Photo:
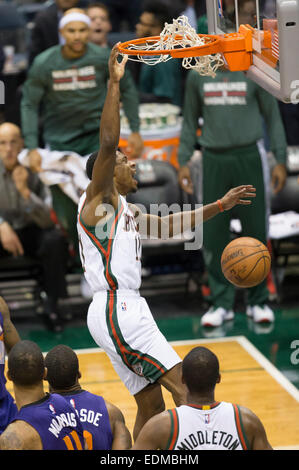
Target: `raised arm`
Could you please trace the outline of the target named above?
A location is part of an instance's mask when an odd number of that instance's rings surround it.
[[[116,161],[116,152],[119,143],[120,129],[120,92],[119,83],[124,74],[127,57],[124,57],[121,62],[118,62],[118,49],[116,44],[112,49],[109,61],[109,72],[110,76],[106,98],[100,122],[100,149],[94,164],[91,182],[88,189],[87,196],[89,200],[99,196],[98,203],[105,199],[106,202],[113,202],[114,183],[113,185],[114,168]]]
[[[20,341],[20,338],[18,333],[16,329],[11,320],[10,313],[8,306],[4,299],[0,296],[0,311],[2,315],[3,319],[3,331],[4,343],[7,354],[8,353],[16,343]]]

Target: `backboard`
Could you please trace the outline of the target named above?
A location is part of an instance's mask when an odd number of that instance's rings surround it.
[[[206,0],[208,27],[209,34],[224,34],[234,32],[238,32],[241,25],[247,25],[252,31],[252,59],[250,68],[245,72],[247,76],[281,101],[299,103],[299,0]]]

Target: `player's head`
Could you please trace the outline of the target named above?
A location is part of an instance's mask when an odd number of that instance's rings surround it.
[[[90,18],[86,15],[84,10],[77,8],[71,8],[65,12],[61,19],[59,23],[59,29],[60,33],[64,39],[65,43],[64,47],[74,54],[85,54],[86,46],[89,40],[90,30]]]
[[[49,383],[51,392],[52,391],[66,390],[78,384],[78,381],[81,376],[79,369],[79,362],[76,353],[69,347],[65,345],[57,345],[48,352],[45,358],[45,365],[47,369],[47,379]]]
[[[109,10],[107,6],[99,2],[100,3],[90,3],[86,9],[86,13],[89,17],[91,21],[90,28],[90,36],[89,41],[100,46],[104,46],[107,45],[107,35],[111,30],[112,26],[109,17]]]
[[[217,356],[210,350],[204,347],[196,347],[189,352],[184,359],[182,365],[182,378],[190,393],[197,395],[207,395],[213,393],[215,388],[216,384],[220,382],[219,363]]]
[[[9,122],[7,122],[0,125],[0,157],[2,161],[5,168],[10,172],[18,163],[18,155],[23,148],[23,141],[20,128],[16,125]]]
[[[8,357],[8,368],[7,375],[10,380],[12,380],[15,385],[22,388],[36,386],[41,384],[45,376],[45,371],[44,358],[41,350],[36,343],[28,340],[23,340],[16,343],[10,351]]]
[[[114,172],[114,183],[118,192],[122,195],[126,195],[132,192],[136,192],[138,183],[134,177],[136,170],[135,162],[128,160],[127,156],[118,149],[116,152],[116,162]],[[98,155],[98,152],[93,152],[89,157],[87,161],[86,168],[86,174],[91,181],[95,161]]]
[[[139,38],[153,36],[159,36],[164,27],[165,22],[170,23],[172,22],[173,18],[167,6],[158,1],[150,0],[143,7],[143,11],[136,26],[136,36]]]

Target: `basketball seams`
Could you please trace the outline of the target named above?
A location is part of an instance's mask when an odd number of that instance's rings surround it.
[[[223,272],[225,272],[236,264],[242,261],[243,261],[248,258],[263,252],[267,253],[269,251],[267,250],[261,250],[257,251],[248,255],[247,255],[236,261],[232,264],[225,268],[223,268]],[[272,259],[268,256],[263,256],[263,258],[268,258],[270,260]],[[236,246],[235,248],[237,248]]]
[[[271,267],[271,256],[266,245],[258,240],[250,237],[241,237],[229,243],[223,251],[221,258],[221,267],[223,274],[229,282],[238,287],[242,287],[247,288],[255,286],[264,281]]]
[[[248,280],[248,278],[256,268],[259,262],[260,262],[266,258],[269,258],[264,256],[265,257],[259,258],[256,262],[256,263],[252,268],[250,272],[245,276],[247,277],[242,278],[242,281],[246,281],[247,278]],[[265,262],[264,265],[264,269],[263,280],[265,277]],[[242,261],[241,259],[240,261]]]

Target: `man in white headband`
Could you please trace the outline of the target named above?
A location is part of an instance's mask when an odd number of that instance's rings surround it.
[[[90,33],[90,18],[80,9],[74,8],[69,10],[64,14],[59,23],[59,30],[60,34],[64,40],[64,44],[62,48],[62,52],[65,57],[70,59],[82,56],[82,52],[85,52]]]
[[[34,161],[36,165],[31,164],[31,170],[39,167],[40,158],[37,148],[44,146],[59,151],[72,151],[84,156],[99,150],[98,124],[101,116],[106,94],[109,75],[108,63],[111,49],[101,47],[89,42],[90,20],[82,9],[72,9],[65,12],[59,23],[60,33],[65,41],[63,45],[59,44],[48,49],[37,56],[29,70],[26,82],[23,87],[23,95],[21,105],[21,124],[26,148],[30,150],[29,160]],[[139,131],[139,117],[138,113],[139,101],[138,91],[128,69],[120,82],[121,97],[123,108],[130,125],[131,131],[129,138],[129,144],[133,150],[132,155],[136,157],[141,154],[143,144]],[[77,207],[69,198],[65,201],[66,195],[56,186],[51,186],[54,209],[68,232],[73,234],[72,240],[75,247],[78,246],[76,226],[76,217]],[[42,121],[42,145],[39,139],[39,125]]]

